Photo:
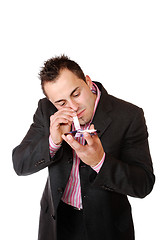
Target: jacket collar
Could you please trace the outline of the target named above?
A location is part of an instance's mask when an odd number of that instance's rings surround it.
[[[112,103],[110,101],[109,96],[107,92],[104,87],[103,87],[101,83],[97,82],[95,82],[98,87],[99,88],[101,92],[101,96],[92,122],[94,125],[96,130],[97,129],[101,132],[97,135],[100,137],[106,131],[110,124],[111,124],[112,120],[109,114],[109,113],[112,109]]]

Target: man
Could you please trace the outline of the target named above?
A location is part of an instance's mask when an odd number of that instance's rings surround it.
[[[151,192],[155,181],[148,144],[148,134],[142,109],[134,105],[109,95],[102,85],[97,82],[93,83],[89,76],[85,76],[78,64],[63,55],[62,56],[53,58],[46,61],[40,73],[41,85],[46,98],[39,101],[38,108],[34,116],[34,121],[25,137],[19,146],[13,150],[13,162],[15,171],[19,175],[25,175],[34,173],[46,167],[49,167],[49,175],[45,189],[41,201],[41,209],[38,240],[98,240],[134,240],[134,230],[131,212],[131,208],[126,195],[142,198]],[[77,116],[82,130],[89,129],[94,129],[98,130],[97,134],[90,134],[86,132],[81,136],[65,134],[76,129],[72,119]]]

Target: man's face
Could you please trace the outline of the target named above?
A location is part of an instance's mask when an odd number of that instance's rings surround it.
[[[92,83],[91,79],[87,76],[86,77],[86,83],[84,80],[80,79],[74,74],[70,71],[66,69],[65,69],[61,71],[60,75],[56,81],[54,82],[46,82],[44,85],[44,89],[49,99],[57,109],[58,110],[59,110],[65,107],[73,109],[76,113],[78,117],[80,124],[83,125],[91,120],[93,113],[96,96],[96,95],[91,92],[92,84]]]

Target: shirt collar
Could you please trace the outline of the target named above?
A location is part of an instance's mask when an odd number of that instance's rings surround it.
[[[98,87],[93,81],[92,84],[93,82],[92,90],[91,88],[92,93],[96,94],[97,96],[95,102],[93,114],[91,119],[90,122],[89,122],[86,124],[82,126],[81,126],[83,130],[86,129],[88,129],[89,128],[94,116],[99,102],[101,94],[101,92]]]

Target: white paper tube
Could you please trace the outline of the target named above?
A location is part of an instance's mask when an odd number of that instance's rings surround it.
[[[77,116],[73,117],[73,119],[74,125],[76,130],[79,130],[80,128],[80,126],[79,121]]]

